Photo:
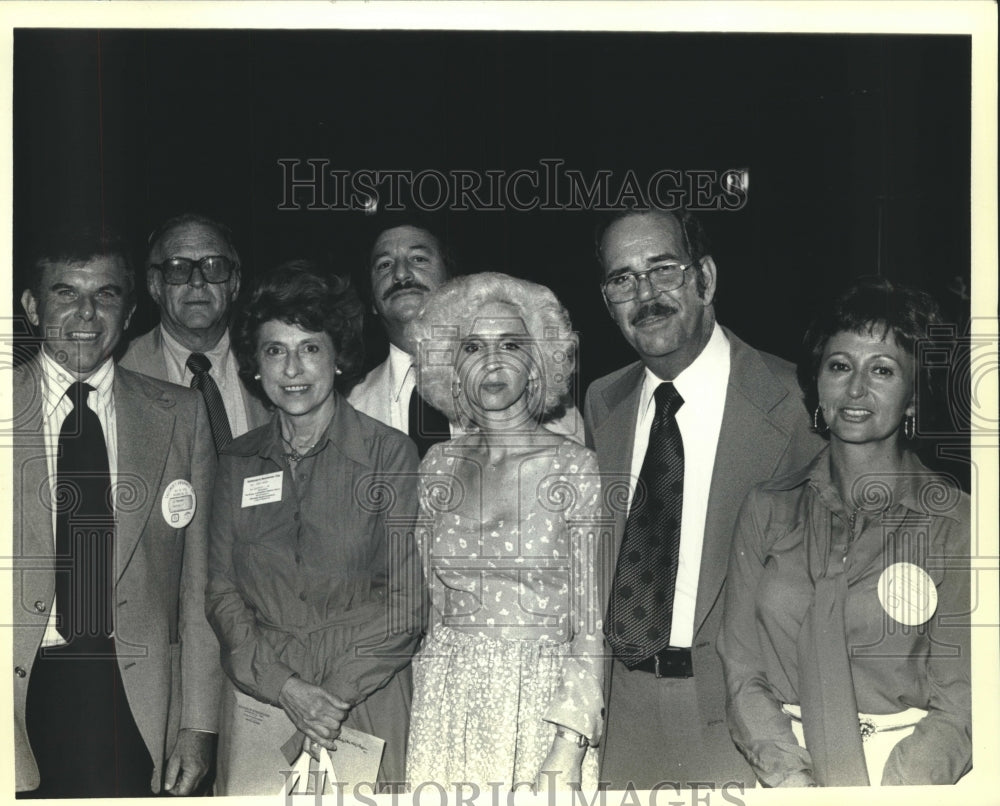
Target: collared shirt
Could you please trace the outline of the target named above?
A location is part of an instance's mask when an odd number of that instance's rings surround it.
[[[51,520],[54,547],[57,521],[56,484],[59,435],[66,418],[73,409],[73,403],[66,395],[69,386],[77,380],[48,355],[43,347],[39,352],[40,357],[45,447],[52,515]],[[117,426],[113,392],[114,372],[114,362],[108,358],[84,381],[95,388],[87,397],[87,406],[97,414],[103,431],[107,451],[112,489],[117,490]],[[55,627],[57,608],[54,602],[41,645],[54,646],[66,643]]]
[[[709,496],[730,371],[729,341],[717,323],[702,353],[672,381],[684,402],[676,416],[684,448],[684,477],[680,551],[672,615],[670,645],[677,647],[690,647],[693,639],[694,616]],[[630,476],[630,503],[642,467],[656,410],[654,395],[656,389],[663,381],[647,367],[645,371],[634,438]]]
[[[929,471],[907,450],[897,475],[873,478],[864,498],[881,511],[847,510],[831,478],[828,448],[802,470],[757,486],[746,500],[735,530],[719,649],[726,673],[728,717],[734,739],[766,786],[808,783],[813,771],[810,754],[796,742],[781,703],[802,705],[803,720],[812,712],[837,705],[801,699],[800,633],[815,596],[816,581],[841,573],[846,579],[843,613],[850,673],[859,713],[894,714],[912,707],[929,711],[910,736],[900,741],[886,762],[882,783],[901,784],[954,783],[971,764],[969,581],[970,520],[969,497]],[[894,608],[905,600],[917,616],[907,625],[893,618]],[[904,562],[923,569],[908,578],[893,576]]]
[[[217,385],[224,404],[232,433],[236,437],[246,432],[249,426],[237,363],[230,349],[230,337],[227,329],[223,334],[219,341],[211,350],[204,353],[211,363],[210,375]],[[190,387],[193,374],[186,365],[192,351],[181,344],[161,326],[160,328],[168,377],[170,382]]]
[[[390,344],[388,357],[389,365],[390,399],[389,404],[390,420],[388,424],[404,433],[409,433],[409,407],[411,395],[416,383],[416,371],[412,364],[413,360],[412,356],[394,345]]]
[[[417,510],[417,455],[413,443],[401,433],[358,413],[340,397],[324,435],[294,467],[288,463],[278,417],[232,442],[222,451],[214,490],[206,610],[221,643],[223,668],[239,688],[264,701],[275,705],[283,684],[294,673],[353,704],[364,699],[408,663],[422,632],[420,622],[425,593],[412,529]]]

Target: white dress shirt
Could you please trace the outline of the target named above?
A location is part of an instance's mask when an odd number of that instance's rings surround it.
[[[702,549],[709,496],[730,371],[730,348],[726,336],[716,322],[708,343],[696,359],[672,381],[684,401],[676,416],[684,448],[684,477],[679,560],[673,606],[670,645],[676,647],[690,647],[693,639],[694,618]],[[656,409],[654,397],[655,388],[663,381],[647,367],[644,374],[633,445],[630,481],[630,505],[645,456]]]
[[[389,366],[389,389],[390,399],[389,404],[390,420],[389,425],[407,434],[409,433],[409,407],[411,394],[416,382],[416,371],[412,364],[413,359],[411,355],[390,343],[388,360]]]
[[[230,337],[227,329],[218,342],[210,351],[203,353],[211,362],[209,373],[218,388],[224,404],[233,438],[237,437],[248,431],[249,427],[242,390],[242,383],[239,377],[237,362],[230,349]],[[168,378],[170,382],[190,387],[193,374],[186,366],[188,358],[193,352],[178,342],[161,326],[161,333]]]
[[[42,347],[40,351],[41,381],[41,391],[43,398],[44,437],[52,515],[51,520],[54,549],[57,524],[56,479],[59,435],[65,420],[73,408],[73,403],[66,395],[68,387],[77,380],[51,358]],[[117,491],[117,435],[116,416],[113,392],[114,372],[114,362],[109,358],[84,381],[96,389],[88,395],[87,406],[97,414],[103,431],[107,452],[112,489]],[[57,608],[53,602],[42,643],[43,647],[60,645],[66,642],[55,628]],[[112,504],[117,512],[116,496],[112,496]]]

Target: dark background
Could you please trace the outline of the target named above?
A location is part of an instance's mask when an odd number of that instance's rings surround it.
[[[284,176],[276,160],[322,158],[338,169],[539,170],[539,159],[554,158],[590,177],[600,169],[646,176],[658,170],[749,170],[749,194],[742,210],[704,213],[719,271],[718,319],[753,345],[792,359],[814,305],[858,275],[878,273],[931,290],[962,333],[969,305],[954,289],[970,280],[970,38],[961,36],[458,32],[17,30],[14,37],[14,170],[15,254],[32,233],[86,209],[126,230],[140,254],[147,234],[166,216],[191,208],[221,219],[234,228],[250,286],[254,273],[294,255],[328,251],[341,271],[363,268],[366,218],[359,211],[280,211]],[[589,213],[572,211],[507,211],[450,213],[446,232],[464,270],[496,269],[545,283],[564,301],[581,336],[580,387],[635,357],[604,309],[596,280]],[[143,299],[132,336],[152,328],[156,311]],[[386,345],[372,341],[369,362],[381,360]],[[15,265],[15,290],[24,285]]]

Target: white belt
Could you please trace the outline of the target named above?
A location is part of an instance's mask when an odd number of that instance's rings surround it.
[[[890,714],[874,714],[858,713],[859,729],[863,742],[876,733],[895,731],[914,726],[928,713],[926,709],[910,708],[901,712]],[[792,704],[782,704],[782,711],[796,721],[801,723],[801,706]]]

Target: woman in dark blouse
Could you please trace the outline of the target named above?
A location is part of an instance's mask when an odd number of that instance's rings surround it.
[[[272,422],[233,441],[221,454],[213,504],[206,611],[221,643],[223,666],[234,686],[226,694],[220,742],[218,788],[222,794],[265,794],[281,790],[282,774],[304,749],[317,756],[321,746],[332,750],[344,724],[386,740],[381,779],[402,781],[410,692],[407,665],[420,635],[423,585],[411,530],[417,507],[416,450],[409,438],[352,409],[335,388],[335,378],[355,372],[361,360],[359,332],[360,303],[348,287],[322,277],[314,265],[300,260],[280,267],[266,277],[234,324],[234,343],[243,375],[276,409]]]
[[[917,395],[916,347],[937,320],[936,305],[926,294],[878,280],[862,281],[837,298],[809,329],[800,377],[814,408],[814,425],[831,443],[807,468],[762,484],[749,495],[738,521],[727,580],[725,617],[718,645],[727,675],[729,729],[764,786],[866,785],[954,783],[971,768],[969,584],[970,501],[951,480],[927,471],[911,449],[925,398]]]

